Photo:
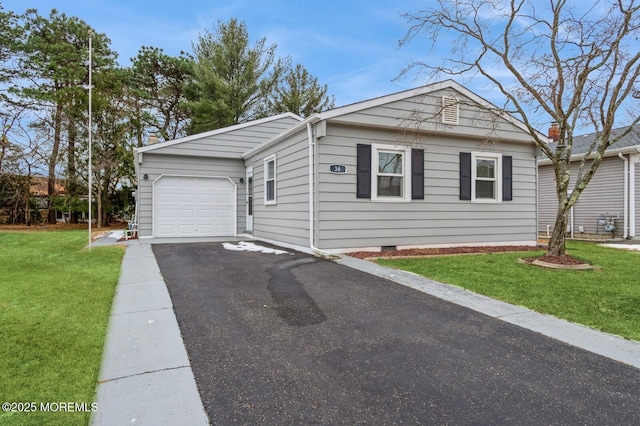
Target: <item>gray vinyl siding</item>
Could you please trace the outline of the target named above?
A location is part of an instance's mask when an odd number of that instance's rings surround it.
[[[556,184],[553,166],[549,165],[550,166],[540,166],[538,172],[538,228],[540,233],[546,235],[547,229],[551,230],[555,222],[558,204],[557,199],[555,185]]]
[[[581,195],[573,209],[573,215],[574,237],[578,238],[582,235],[578,232],[581,225],[584,229],[584,234],[603,234],[608,236],[612,235],[605,232],[602,226],[597,227],[597,220],[604,214],[614,215],[619,214],[619,218],[616,222],[615,238],[621,238],[624,233],[624,178],[623,174],[624,164],[622,160],[617,157],[606,157],[602,162],[593,178]],[[558,206],[555,187],[555,178],[552,165],[542,165],[540,169],[540,181],[539,186],[540,200],[539,204],[540,214],[540,232],[546,232],[546,226],[555,224],[555,216]],[[570,189],[574,185],[579,163],[572,163]]]
[[[291,117],[284,117],[284,118],[231,131],[187,141],[180,143],[161,147],[162,143],[160,143],[159,148],[152,151],[161,154],[172,155],[208,157],[241,158],[242,154],[252,149],[271,138],[283,132],[299,122],[299,121]]]
[[[254,233],[256,237],[307,247],[309,246],[309,222],[308,163],[308,142],[306,129],[244,161],[246,166],[253,165],[254,175]],[[265,205],[264,182],[264,159],[274,154],[276,155],[276,204]]]
[[[245,204],[245,185],[239,183],[239,179],[245,176],[245,169],[242,160],[180,156],[162,155],[149,152],[143,154],[143,162],[140,166],[137,197],[138,209],[138,218],[139,236],[144,237],[150,237],[153,233],[152,225],[153,215],[153,181],[164,175],[189,176],[230,177],[237,186],[237,232],[240,233],[244,231],[246,223]],[[143,179],[144,174],[149,175],[147,180]]]
[[[530,144],[531,136],[513,124],[491,112],[475,107],[472,101],[451,89],[447,89],[398,101],[348,114],[330,120],[336,123],[382,127],[394,129],[407,126],[414,129],[416,121],[420,121],[419,130],[429,132],[445,132],[451,135],[463,135],[467,138],[475,138],[499,142],[505,140],[526,142]],[[442,96],[455,96],[459,101],[459,125],[442,124],[441,112],[442,108]],[[411,135],[401,137],[408,142],[412,142]]]
[[[406,202],[379,202],[356,198],[356,144],[388,144],[395,147],[402,138],[397,131],[362,128],[332,124],[327,126],[327,136],[319,139],[318,180],[318,201],[317,246],[322,249],[335,249],[388,246],[417,246],[422,245],[536,242],[536,167],[533,146],[517,143],[486,144],[482,141],[440,135],[422,136],[411,145],[425,150],[425,199]],[[513,156],[513,200],[499,203],[478,203],[459,200],[459,155],[461,151],[467,152],[476,151],[487,152],[494,151]],[[343,164],[347,166],[347,174],[333,174],[329,172],[329,164]]]

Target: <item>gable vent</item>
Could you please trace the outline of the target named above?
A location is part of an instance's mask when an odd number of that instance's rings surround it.
[[[459,121],[459,106],[458,101],[455,97],[447,96],[443,96],[442,101],[442,120],[443,124],[453,124],[457,125]]]

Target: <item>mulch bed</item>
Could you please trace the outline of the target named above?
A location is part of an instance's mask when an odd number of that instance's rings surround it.
[[[382,258],[430,256],[492,253],[515,252],[537,251],[542,247],[530,246],[479,246],[477,247],[457,247],[435,248],[409,249],[382,251],[373,252],[366,251],[347,253],[349,256],[361,259]],[[539,257],[523,258],[524,263],[532,263],[537,260],[546,263],[558,265],[586,265],[584,261],[566,254],[562,256],[550,256],[544,255]]]

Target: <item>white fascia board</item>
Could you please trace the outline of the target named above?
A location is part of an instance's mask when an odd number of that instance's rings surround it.
[[[525,124],[508,113],[499,112],[499,108],[489,102],[453,80],[447,80],[384,96],[361,102],[356,103],[326,111],[320,114],[322,119],[328,120],[343,115],[348,114],[413,97],[423,95],[444,89],[452,89],[460,93],[485,108],[492,111],[528,134],[530,133]],[[545,140],[549,138],[545,135],[536,131],[539,138]]]
[[[182,138],[164,142],[159,142],[155,144],[146,146],[138,149],[138,152],[147,152],[183,143],[208,137],[226,133],[253,126],[266,123],[288,117],[300,121],[304,120],[299,116],[290,112],[289,112],[278,115],[264,118],[214,130],[202,133],[192,135]]]
[[[625,154],[635,154],[640,153],[640,145],[634,145],[615,149],[611,150],[606,150],[603,157],[607,157],[616,156],[620,153]],[[538,160],[538,165],[549,165],[553,162],[547,157]],[[572,162],[580,160],[584,157],[584,153],[582,154],[574,154],[570,157],[570,161]],[[593,152],[589,157],[591,160],[595,155]]]
[[[530,134],[529,130],[524,123],[507,113],[499,112],[501,110],[486,100],[472,92],[453,80],[448,80],[443,81],[391,94],[360,102],[355,103],[325,111],[311,116],[278,135],[242,155],[244,159],[250,157],[275,144],[289,136],[302,130],[309,123],[314,124],[322,120],[329,121],[334,118],[413,97],[423,95],[444,89],[451,89],[460,93],[486,109],[493,111],[500,116],[520,129],[527,134]],[[549,139],[543,134],[536,131],[538,137],[544,140]],[[529,143],[534,144],[533,138]]]

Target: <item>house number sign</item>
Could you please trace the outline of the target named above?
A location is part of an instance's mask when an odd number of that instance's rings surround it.
[[[333,164],[329,166],[329,169],[331,173],[339,174],[343,174],[347,172],[347,168],[346,165],[337,165]]]

